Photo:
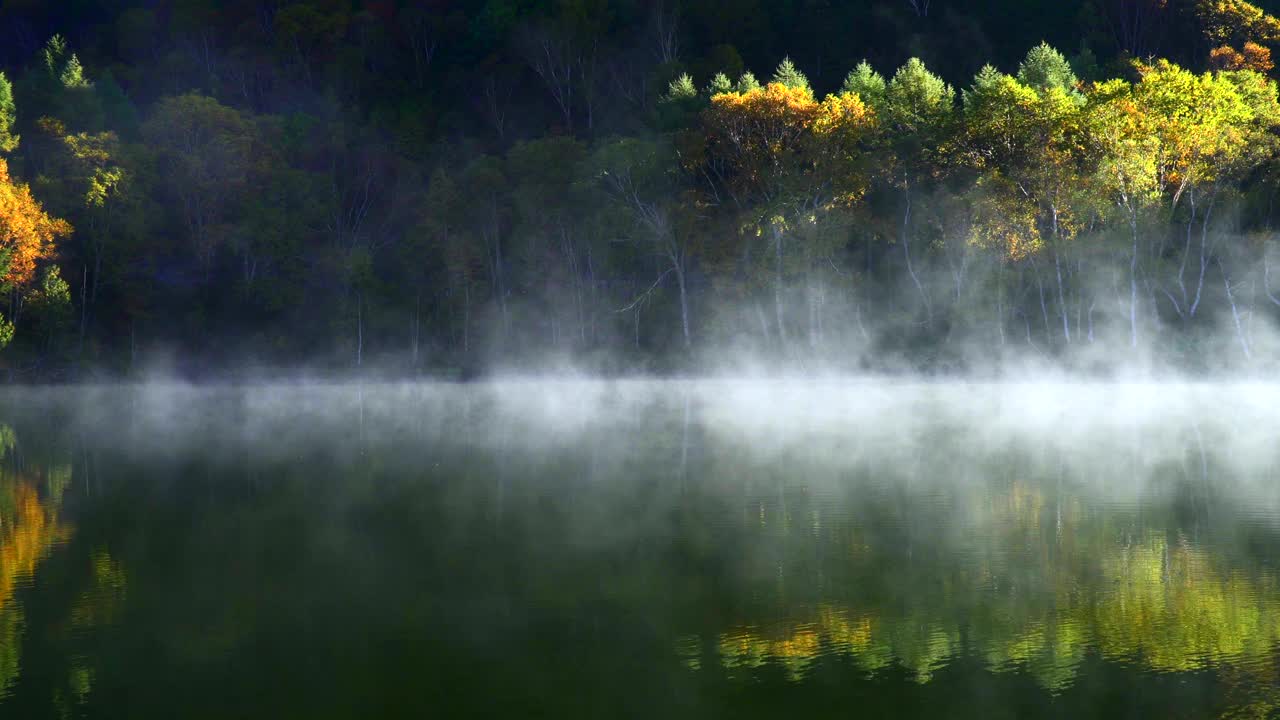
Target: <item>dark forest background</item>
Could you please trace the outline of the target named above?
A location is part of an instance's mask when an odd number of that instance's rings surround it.
[[[1279,3],[1193,0],[878,0],[158,0],[137,2],[4,0],[0,14],[0,147],[8,168],[0,201],[0,250],[6,263],[2,360],[14,379],[133,373],[163,363],[189,374],[248,367],[380,368],[399,373],[457,374],[504,366],[575,365],[613,371],[667,371],[747,357],[807,366],[965,368],[1006,348],[1064,361],[1139,348],[1187,367],[1258,362],[1269,353],[1269,324],[1280,309],[1269,286],[1275,89],[1269,50],[1280,43]]]

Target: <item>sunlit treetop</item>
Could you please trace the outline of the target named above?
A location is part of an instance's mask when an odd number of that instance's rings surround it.
[[[1083,96],[1074,86],[1074,78],[1059,55],[1043,45],[1030,53],[1016,78],[987,65],[975,77],[971,86],[962,93],[964,127],[957,142],[962,159],[980,173],[972,236],[977,245],[1002,248],[1008,258],[1017,260],[1053,241],[1070,239],[1076,234],[1085,211],[1078,207],[1083,174],[1088,172],[1090,152]],[[1035,85],[1023,81],[1023,77],[1037,81]]]
[[[667,92],[664,99],[668,101],[677,101],[691,99],[697,97],[697,90],[692,78],[689,74],[683,73],[669,83]]]
[[[724,72],[717,72],[710,81],[707,88],[707,92],[709,96],[713,96],[734,91],[734,84]]]
[[[1065,91],[1074,91],[1078,82],[1075,74],[1065,57],[1046,43],[1041,43],[1029,52],[1019,67],[1017,75],[1019,82],[1042,91],[1054,89]]]
[[[746,71],[740,77],[735,85],[734,90],[739,93],[747,93],[762,87],[752,72]]]
[[[1131,84],[1121,78],[1093,84],[1090,90],[1088,107],[1091,139],[1098,154],[1098,165],[1093,177],[1092,189],[1100,200],[1101,207],[1110,207],[1122,211],[1132,224],[1140,210],[1156,202],[1160,194],[1160,164],[1161,148],[1152,115],[1143,105]]]
[[[791,172],[803,139],[810,129],[820,109],[808,88],[789,87],[780,83],[771,83],[764,87],[746,91],[721,94],[712,98],[710,107],[704,115],[704,126],[712,154],[724,159],[734,171],[734,183],[741,192],[770,198],[776,193],[778,184]]]
[[[988,65],[980,70],[970,87],[962,92],[963,112],[966,132],[965,145],[970,160],[978,167],[1017,161],[1026,157],[1031,139],[1033,112],[1040,98],[1034,89]]]
[[[77,55],[69,50],[66,40],[60,35],[54,35],[47,43],[42,52],[42,56],[46,71],[64,87],[68,89],[87,88],[92,85],[84,75],[83,67]]]
[[[1263,79],[1261,85],[1254,84],[1262,77],[1249,71],[1239,78],[1240,86],[1233,79],[1238,73],[1228,72],[1195,74],[1162,59],[1153,65],[1141,67],[1141,79],[1133,88],[1133,99],[1147,116],[1146,126],[1156,147],[1157,171],[1162,185],[1171,188],[1173,203],[1177,202],[1185,189],[1195,184],[1211,182],[1236,164],[1251,143],[1261,140],[1254,131],[1265,128],[1255,124],[1259,113],[1272,114],[1265,99],[1268,85],[1274,106],[1274,86]],[[1239,91],[1241,87],[1252,87],[1255,94],[1251,101]]]
[[[841,88],[841,92],[857,94],[865,102],[874,107],[879,106],[884,100],[886,88],[886,82],[883,76],[876,72],[867,61],[863,60],[846,77]]]
[[[949,133],[955,113],[955,93],[952,87],[927,69],[920,59],[912,58],[898,70],[885,86],[883,100],[878,103],[873,100],[869,103],[877,115],[878,139],[883,149],[881,171],[893,179],[894,184],[906,188],[920,178],[941,173],[947,164],[941,159],[951,151]]]
[[[942,128],[952,113],[955,93],[951,86],[927,69],[922,60],[912,57],[895,74],[886,86],[884,107],[881,113],[884,119],[896,132],[906,134],[927,133]]]
[[[850,204],[862,198],[865,193],[869,179],[868,169],[862,166],[867,157],[868,143],[875,131],[876,119],[874,112],[856,93],[838,93],[827,96],[820,104],[812,126],[812,140],[815,169],[830,186],[834,204]]]
[[[794,90],[805,90],[812,93],[807,77],[797,69],[789,57],[783,59],[777,68],[770,82],[780,84]]]

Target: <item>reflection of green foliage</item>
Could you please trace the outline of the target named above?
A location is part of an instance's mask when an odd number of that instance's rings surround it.
[[[83,703],[87,698],[93,686],[94,674],[93,669],[77,665],[72,670],[69,682],[72,693],[79,703]]]
[[[1057,692],[1069,686],[1088,646],[1097,646],[1104,657],[1123,661],[1138,658],[1150,669],[1166,672],[1192,670],[1227,661],[1252,667],[1267,663],[1273,649],[1280,646],[1280,585],[1272,576],[1255,581],[1236,573],[1224,578],[1211,567],[1203,553],[1187,549],[1168,550],[1161,535],[1142,544],[1117,548],[1101,561],[1103,574],[1095,594],[1080,586],[1055,589],[1058,606],[1039,619],[1024,618],[1017,608],[996,608],[985,620],[970,624],[970,642],[980,648],[993,671],[1027,670],[1046,688]],[[853,622],[846,611],[827,605],[811,620],[770,635],[750,627],[722,633],[718,645],[723,664],[729,668],[752,668],[779,661],[796,680],[824,647],[847,653],[869,671],[896,661],[923,683],[959,649],[960,626],[944,619],[966,616],[957,605],[962,599],[942,597],[943,605],[915,607],[912,615],[896,615],[891,604]],[[684,638],[682,647],[696,647],[696,639]],[[985,598],[985,602],[1000,604],[1001,598]]]
[[[125,598],[126,580],[123,569],[106,550],[96,550],[92,557],[92,587],[80,595],[72,611],[71,620],[73,627],[83,628],[102,626],[111,622]]]
[[[0,459],[8,455],[16,446],[16,435],[12,427],[6,424],[0,423]]]
[[[1096,607],[1094,621],[1102,654],[1115,657],[1141,656],[1154,669],[1169,671],[1200,669],[1217,658],[1264,659],[1280,641],[1280,598],[1275,577],[1265,576],[1258,582],[1237,572],[1224,575],[1213,568],[1204,552],[1190,547],[1171,547],[1162,534],[1104,558],[1103,568],[1115,587],[1107,602]]]
[[[21,607],[15,603],[11,602],[0,606],[0,697],[3,697],[10,686],[17,679],[20,667],[20,641],[24,618]]]
[[[1110,662],[1135,663],[1158,673],[1237,668],[1260,684],[1275,671],[1274,650],[1280,646],[1280,573],[1235,570],[1184,536],[1154,526],[1134,533],[1134,520],[1117,511],[1093,512],[1082,497],[1061,492],[1062,485],[1037,476],[1026,460],[1010,457],[973,469],[987,476],[966,489],[958,478],[945,507],[981,530],[961,541],[930,536],[918,544],[931,555],[895,569],[893,586],[867,589],[868,579],[882,576],[885,560],[897,550],[876,538],[874,520],[894,513],[875,498],[861,497],[857,513],[837,520],[795,498],[751,500],[743,520],[748,544],[761,543],[756,552],[831,542],[841,562],[825,569],[820,591],[789,570],[771,577],[779,606],[808,605],[810,612],[781,622],[753,621],[720,632],[713,642],[721,666],[744,672],[777,664],[794,680],[802,680],[819,657],[840,653],[868,672],[899,665],[922,684],[964,649],[976,653],[992,671],[1026,673],[1053,694],[1070,688],[1087,653],[1094,649]],[[706,667],[703,636],[679,637],[676,650],[690,669]],[[902,464],[892,457],[867,474],[891,480],[901,473]],[[931,528],[932,517],[916,517],[911,525]]]
[[[48,503],[50,507],[55,509],[59,508],[66,488],[70,485],[72,473],[72,467],[70,463],[50,465],[46,473],[46,484]]]

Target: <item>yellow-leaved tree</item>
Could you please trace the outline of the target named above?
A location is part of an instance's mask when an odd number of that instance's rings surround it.
[[[35,277],[37,264],[53,255],[57,240],[70,234],[72,229],[66,221],[48,215],[31,193],[28,185],[16,182],[10,175],[7,161],[0,157],[0,288],[10,296],[10,313],[15,312],[20,292],[30,286]],[[0,347],[13,338],[12,318],[1,318],[0,323]]]
[[[838,209],[850,206],[862,197],[869,182],[868,145],[875,126],[876,115],[856,92],[846,90],[816,101],[806,79],[789,60],[783,60],[769,84],[762,87],[739,83],[741,87],[714,94],[702,119],[708,165],[724,192],[747,214],[743,225],[758,237],[768,237],[770,250],[774,307],[779,342],[787,344],[785,297],[786,275],[801,275],[809,292],[809,342],[816,343],[820,333],[816,317],[819,294],[815,268],[830,264],[830,258],[841,237]]]

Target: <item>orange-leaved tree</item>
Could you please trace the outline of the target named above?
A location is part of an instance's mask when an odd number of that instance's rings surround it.
[[[57,240],[70,234],[72,228],[66,221],[49,216],[31,193],[28,185],[16,182],[10,175],[7,162],[0,158],[0,290],[13,293],[30,285],[35,276],[37,263],[52,256]]]

